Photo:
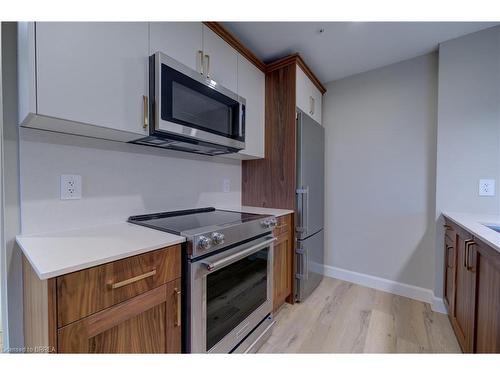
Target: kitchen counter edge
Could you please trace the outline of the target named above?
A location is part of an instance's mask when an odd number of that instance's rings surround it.
[[[180,236],[128,223],[120,223],[54,233],[23,235],[16,236],[16,242],[41,281],[126,258],[180,244],[186,241],[185,237]]]
[[[500,215],[486,214],[454,213],[456,212],[442,212],[443,216],[461,227],[468,232],[475,236],[486,244],[490,246],[498,252],[500,252],[500,234],[492,229],[488,228],[485,224],[490,225],[495,225],[500,226]]]

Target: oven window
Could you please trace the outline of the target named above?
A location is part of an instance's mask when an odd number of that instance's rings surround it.
[[[266,248],[207,276],[207,352],[211,348],[267,300],[267,265],[270,248]]]
[[[165,65],[162,65],[161,76],[161,118],[166,121],[173,122],[190,128],[197,129],[221,136],[239,140],[244,140],[244,123],[240,127],[239,103],[231,98]]]

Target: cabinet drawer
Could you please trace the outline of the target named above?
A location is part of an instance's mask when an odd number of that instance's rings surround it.
[[[274,230],[273,232],[275,237],[277,237],[281,235],[282,234],[289,232],[291,229],[291,214],[287,215],[285,215],[277,218],[277,225]]]
[[[181,257],[181,245],[174,246],[154,251],[65,275],[57,278],[56,282],[57,294],[57,312],[58,328],[94,313],[153,289],[161,285],[180,277]]]

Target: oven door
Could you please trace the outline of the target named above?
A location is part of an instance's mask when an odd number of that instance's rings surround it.
[[[158,52],[154,56],[154,96],[154,131],[155,135],[171,134],[236,149],[243,149],[245,145],[245,99],[218,84],[211,79],[187,67],[162,53]]]
[[[274,238],[267,236],[215,255],[191,263],[190,275],[191,279],[190,308],[190,329],[189,336],[191,353],[229,353],[255,328],[272,312],[273,280],[273,248]]]

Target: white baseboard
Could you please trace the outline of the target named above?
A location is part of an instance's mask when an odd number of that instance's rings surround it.
[[[448,312],[444,303],[443,299],[438,297],[434,296],[431,305],[432,310],[440,313],[447,314],[448,314]]]
[[[447,313],[442,299],[434,296],[433,290],[423,288],[416,286],[374,276],[360,273],[336,267],[325,265],[324,268],[324,275],[330,277],[350,282],[356,284],[406,297],[420,301],[425,302],[430,304],[433,311],[443,313]]]

